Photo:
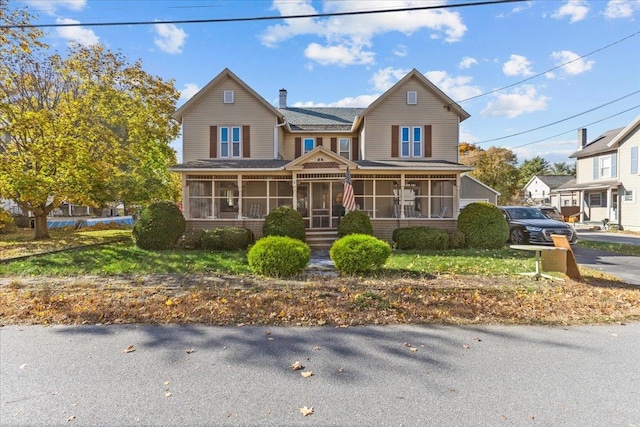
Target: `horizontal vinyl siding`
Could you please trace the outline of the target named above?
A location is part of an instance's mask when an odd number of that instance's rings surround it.
[[[208,96],[190,110],[183,118],[183,160],[187,162],[193,160],[209,158],[209,126],[236,126],[249,125],[251,135],[251,158],[258,159],[273,159],[273,129],[275,122],[275,116],[259,101],[234,81],[228,79],[210,92]],[[234,104],[223,104],[223,94],[224,90],[234,90]]]
[[[580,184],[593,181],[593,157],[587,157],[589,158],[578,159],[576,163],[576,183],[580,183]]]
[[[365,158],[369,160],[383,160],[391,158],[391,125],[407,125],[415,126],[432,125],[432,159],[452,161],[457,163],[457,154],[459,119],[455,113],[444,108],[442,100],[417,81],[411,80],[390,95],[366,117],[366,128],[365,132],[366,148]],[[418,105],[406,105],[406,91],[418,91]]]

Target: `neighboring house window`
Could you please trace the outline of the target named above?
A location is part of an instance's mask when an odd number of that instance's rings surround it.
[[[600,162],[599,175],[602,178],[607,178],[611,177],[611,156],[604,156],[600,158]]]
[[[220,157],[241,157],[241,127],[220,127]]]
[[[345,158],[350,159],[351,148],[350,139],[348,138],[340,138],[339,141],[339,155]]]
[[[412,105],[418,104],[417,103],[417,92],[415,91],[407,91],[407,104]]]
[[[226,104],[233,104],[234,102],[234,91],[230,90],[225,90],[224,93],[223,98],[223,102]]]
[[[589,206],[592,207],[599,207],[603,206],[603,202],[602,193],[590,193],[589,196]]]
[[[635,203],[635,193],[634,189],[625,189],[622,194],[622,198],[624,203]]]
[[[313,150],[315,145],[315,139],[313,138],[305,138],[303,148],[304,146],[304,153],[306,153]]]
[[[638,146],[634,146],[636,147],[631,147],[630,156],[630,165],[631,163],[630,172],[632,174],[637,174],[638,172]]]
[[[400,128],[401,157],[422,157],[423,148],[422,147],[423,140],[422,139],[422,127],[417,126],[415,127],[404,126]]]

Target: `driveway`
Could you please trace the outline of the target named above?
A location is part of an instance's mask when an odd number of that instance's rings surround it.
[[[180,326],[8,326],[0,328],[0,424],[8,426],[94,425],[197,426],[213,425],[308,426],[472,426],[639,426],[640,420],[640,323],[575,327],[509,326],[458,327],[454,326],[317,327],[311,328]],[[313,414],[304,417],[298,408],[313,408]],[[298,360],[304,368],[295,372],[290,366]],[[313,372],[307,379],[300,372]]]
[[[574,246],[573,248],[578,264],[584,267],[614,275],[629,284],[640,286],[640,257],[609,252]],[[591,240],[612,243],[622,243],[627,244],[640,245],[640,236],[615,233],[578,231],[578,237],[582,240]]]

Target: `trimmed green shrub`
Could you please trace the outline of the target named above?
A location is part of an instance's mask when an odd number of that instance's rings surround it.
[[[272,277],[289,277],[298,274],[304,270],[310,260],[311,251],[308,245],[298,239],[282,236],[269,236],[258,240],[250,249],[247,255],[249,266],[254,273]]]
[[[475,202],[467,205],[460,213],[457,222],[457,228],[465,235],[466,241],[466,245],[471,248],[499,249],[503,247],[508,238],[509,232],[508,224],[500,210],[493,204],[486,202]]]
[[[444,231],[446,231],[449,237],[449,249],[459,249],[465,247],[466,241],[464,233],[457,229],[448,229]]]
[[[369,272],[379,269],[384,265],[391,253],[391,249],[389,244],[372,236],[363,234],[351,234],[335,241],[330,250],[330,256],[337,270],[343,274],[350,275]]]
[[[271,211],[267,216],[263,224],[263,236],[284,236],[294,238],[304,242],[306,234],[304,219],[298,211],[288,207],[281,206]]]
[[[226,250],[233,251],[245,249],[255,241],[254,233],[250,230],[245,228],[226,226],[206,231],[202,238],[202,248],[210,250]]]
[[[443,250],[449,248],[449,236],[446,231],[437,228],[425,226],[415,226],[413,227],[407,227],[394,230],[393,237],[396,248],[402,250],[409,250],[413,249],[422,250]]]
[[[132,234],[134,243],[140,248],[150,250],[165,250],[173,248],[180,237],[185,232],[186,226],[186,222],[180,210],[174,203],[167,201],[162,201],[153,203],[143,210],[133,229]]]
[[[13,216],[7,210],[0,209],[0,234],[9,233],[17,229]]]
[[[373,229],[370,218],[364,211],[351,211],[344,216],[340,221],[338,227],[338,236],[343,237],[350,234],[360,234],[373,235]]]
[[[180,249],[193,250],[202,248],[202,239],[206,232],[202,229],[192,229],[185,231],[176,244],[176,247]]]

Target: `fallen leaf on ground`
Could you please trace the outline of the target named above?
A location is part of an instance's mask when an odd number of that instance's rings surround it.
[[[74,415],[70,416],[67,420],[67,422],[70,422],[75,420],[76,416]]]
[[[464,344],[463,347],[464,349],[468,349],[471,347],[467,344]]]
[[[191,354],[191,353],[195,352],[195,349],[193,348],[189,349],[187,349],[186,352],[187,354]]]
[[[313,377],[313,371],[305,371],[301,372],[302,377],[307,378],[311,377],[312,375]]]
[[[301,363],[300,361],[295,361],[291,366],[292,370],[296,371],[299,370],[303,369],[304,367]]]
[[[166,390],[165,395],[166,397],[170,397],[172,394],[171,392],[167,391]]]
[[[299,408],[300,413],[304,416],[308,416],[314,413],[314,411],[313,407],[309,408],[305,406]]]
[[[130,353],[135,351],[135,347],[133,345],[129,345],[126,349],[123,350],[124,353]]]
[[[317,350],[315,351],[320,350],[321,350],[321,347],[320,346],[316,346],[315,348],[314,346],[314,350]]]
[[[413,352],[417,352],[418,350],[417,348],[413,347],[412,347],[409,349]]]

